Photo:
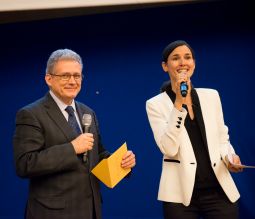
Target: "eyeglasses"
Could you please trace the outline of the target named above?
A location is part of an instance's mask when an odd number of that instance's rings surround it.
[[[83,74],[60,74],[62,75],[55,74],[51,74],[49,75],[60,77],[61,80],[65,81],[69,81],[73,75],[73,78],[77,81],[81,81],[83,78]]]

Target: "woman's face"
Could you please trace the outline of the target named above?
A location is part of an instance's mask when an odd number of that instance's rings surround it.
[[[176,82],[181,74],[186,74],[189,79],[193,74],[195,67],[195,61],[190,50],[185,44],[174,49],[170,54],[166,63],[164,61],[162,64],[163,70],[169,74],[171,81]]]

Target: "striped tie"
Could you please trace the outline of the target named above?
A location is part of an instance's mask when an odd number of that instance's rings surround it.
[[[81,132],[78,122],[77,123],[76,117],[74,113],[74,110],[72,106],[67,106],[66,109],[65,109],[69,116],[68,117],[68,124],[72,127],[74,131],[77,135],[77,136],[81,134]]]

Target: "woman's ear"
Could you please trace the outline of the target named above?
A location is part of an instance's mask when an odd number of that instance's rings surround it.
[[[163,71],[168,72],[168,67],[166,62],[162,62],[161,64],[162,64]]]

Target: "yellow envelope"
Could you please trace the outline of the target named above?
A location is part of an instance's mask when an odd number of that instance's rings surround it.
[[[122,158],[127,151],[127,145],[125,142],[121,147],[114,152],[111,156],[105,159],[104,159],[100,162],[93,168],[91,172],[101,181],[107,186],[107,187],[112,188],[118,184],[131,170],[131,168],[127,169],[122,169],[121,164]]]

